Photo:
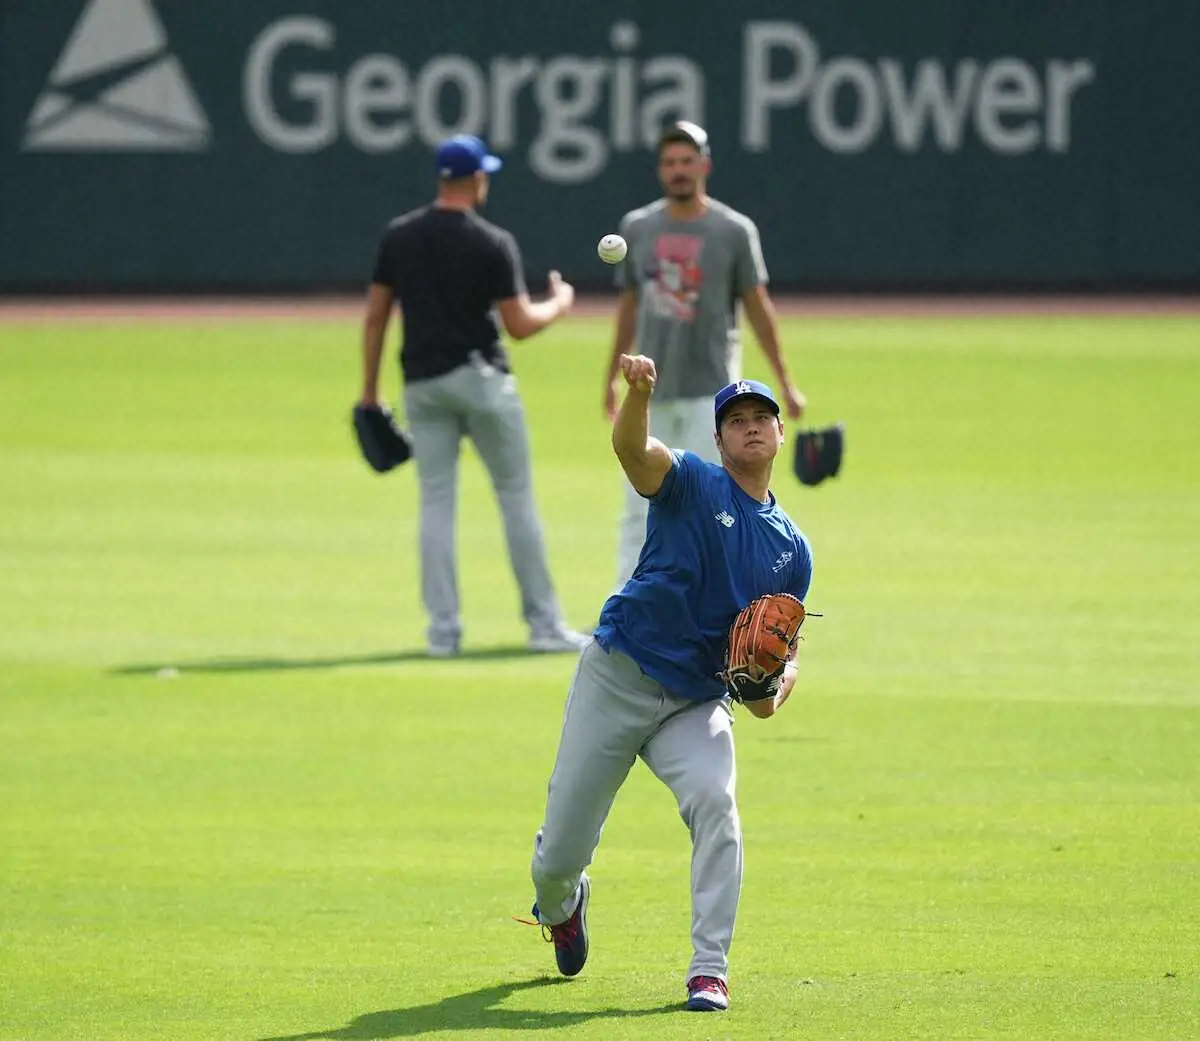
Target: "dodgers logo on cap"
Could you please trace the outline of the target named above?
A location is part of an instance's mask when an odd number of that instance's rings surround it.
[[[719,429],[722,416],[728,407],[740,400],[751,398],[763,400],[777,417],[780,413],[780,407],[771,389],[767,384],[754,380],[741,380],[723,387],[714,397],[714,412],[715,424]]]

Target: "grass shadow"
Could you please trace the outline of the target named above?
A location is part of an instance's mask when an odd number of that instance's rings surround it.
[[[570,984],[568,979],[548,976],[530,980],[488,986],[423,1005],[366,1013],[355,1017],[344,1026],[302,1033],[257,1039],[260,1041],[382,1041],[393,1038],[413,1037],[440,1031],[471,1030],[534,1030],[563,1028],[595,1019],[646,1017],[678,1010],[683,1006],[676,1004],[646,1009],[604,1009],[573,1011],[545,1011],[506,1009],[495,1006],[514,993],[532,988],[551,987]]]
[[[114,675],[145,675],[156,676],[162,674],[248,672],[331,669],[343,667],[414,662],[466,660],[470,661],[510,659],[533,656],[545,656],[545,652],[534,651],[523,645],[501,645],[465,649],[453,658],[434,658],[424,650],[414,650],[357,655],[289,658],[271,657],[228,659],[222,658],[193,661],[149,663],[139,663],[115,666],[107,671]]]

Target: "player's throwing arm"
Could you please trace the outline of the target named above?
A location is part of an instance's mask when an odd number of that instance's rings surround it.
[[[649,404],[657,376],[654,361],[645,355],[620,355],[621,372],[629,388],[613,425],[612,442],[614,450],[630,484],[640,495],[649,496],[657,492],[671,467],[672,457],[669,448],[649,434]]]

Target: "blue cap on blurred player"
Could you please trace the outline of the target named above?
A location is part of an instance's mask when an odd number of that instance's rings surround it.
[[[500,169],[502,165],[501,159],[489,153],[487,147],[481,139],[475,136],[463,134],[452,137],[443,142],[437,149],[435,163],[438,176],[445,179],[451,179],[467,177],[481,170],[490,174]]]
[[[733,404],[741,400],[752,398],[764,401],[777,417],[780,413],[780,407],[771,389],[767,384],[753,380],[741,380],[723,387],[714,397],[714,413],[716,429],[720,428],[723,413]]]

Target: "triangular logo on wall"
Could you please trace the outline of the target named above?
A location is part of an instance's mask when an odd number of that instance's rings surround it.
[[[27,121],[23,151],[201,151],[208,148],[211,128],[177,57],[169,52],[166,33],[149,0],[91,0],[75,27]]]

